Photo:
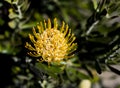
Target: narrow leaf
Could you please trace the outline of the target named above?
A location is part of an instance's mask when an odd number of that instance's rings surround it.
[[[109,65],[107,65],[110,70],[119,75],[120,75],[120,70],[117,69]]]
[[[96,71],[100,74],[102,73],[102,71],[100,65],[100,64],[96,59],[95,64]]]

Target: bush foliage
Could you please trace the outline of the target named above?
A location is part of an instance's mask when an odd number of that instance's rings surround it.
[[[110,70],[116,74],[120,74],[120,71],[111,65],[119,65],[120,61],[120,22],[120,0],[2,0],[0,3],[0,59],[1,57],[0,66],[1,70],[0,71],[0,84],[1,88],[58,88],[75,88],[79,86],[80,82],[84,79],[90,80],[92,84],[101,81],[97,74],[101,74],[104,71]],[[25,41],[29,41],[28,34],[32,33],[32,29],[35,25],[41,21],[49,19],[48,18],[52,19],[57,18],[59,24],[63,21],[68,24],[72,31],[76,37],[77,49],[74,53],[74,57],[71,58],[66,61],[64,61],[59,65],[53,64],[49,66],[46,62],[36,62],[35,58],[29,56],[25,47]]]

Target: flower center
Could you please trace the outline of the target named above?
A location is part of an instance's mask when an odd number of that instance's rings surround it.
[[[65,55],[66,55],[68,46],[67,43],[66,39],[64,38],[64,34],[59,31],[60,30],[55,29],[51,28],[53,29],[47,29],[40,35],[41,39],[40,37],[41,40],[39,40],[35,43],[39,43],[36,45],[40,45],[38,46],[39,50],[38,48],[38,53],[41,53],[41,55],[43,59],[44,60],[48,62],[55,61],[59,61],[63,59],[64,59]]]

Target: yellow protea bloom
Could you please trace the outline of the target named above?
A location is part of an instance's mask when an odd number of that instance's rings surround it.
[[[60,28],[58,25],[56,17],[54,20],[53,27],[52,26],[51,20],[49,18],[47,24],[44,19],[44,22],[40,22],[36,27],[37,28],[33,27],[33,35],[31,34],[29,34],[29,37],[31,41],[29,44],[27,41],[25,47],[29,50],[28,54],[31,56],[35,57],[39,57],[39,61],[44,61],[48,63],[55,62],[59,62],[71,57],[72,55],[73,57],[73,53],[76,49],[76,45],[78,44],[74,43],[75,37],[73,36],[75,35],[71,33],[71,29],[68,28],[68,26],[67,24],[66,26],[64,21],[61,26]]]

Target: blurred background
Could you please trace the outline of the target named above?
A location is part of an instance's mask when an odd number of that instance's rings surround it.
[[[1,0],[0,3],[0,88],[120,88],[120,30],[120,0]],[[40,63],[34,61],[34,58],[28,56],[27,51],[24,46],[26,41],[29,41],[28,34],[32,32],[32,28],[38,23],[46,19],[50,18],[51,20],[55,18],[55,16],[60,24],[64,20],[69,26],[72,30],[76,37],[75,41],[79,45],[75,53],[75,56],[66,62],[65,61],[66,66],[63,71],[61,68],[63,67],[55,66],[48,67],[48,64]],[[86,84],[89,87],[85,87]]]

